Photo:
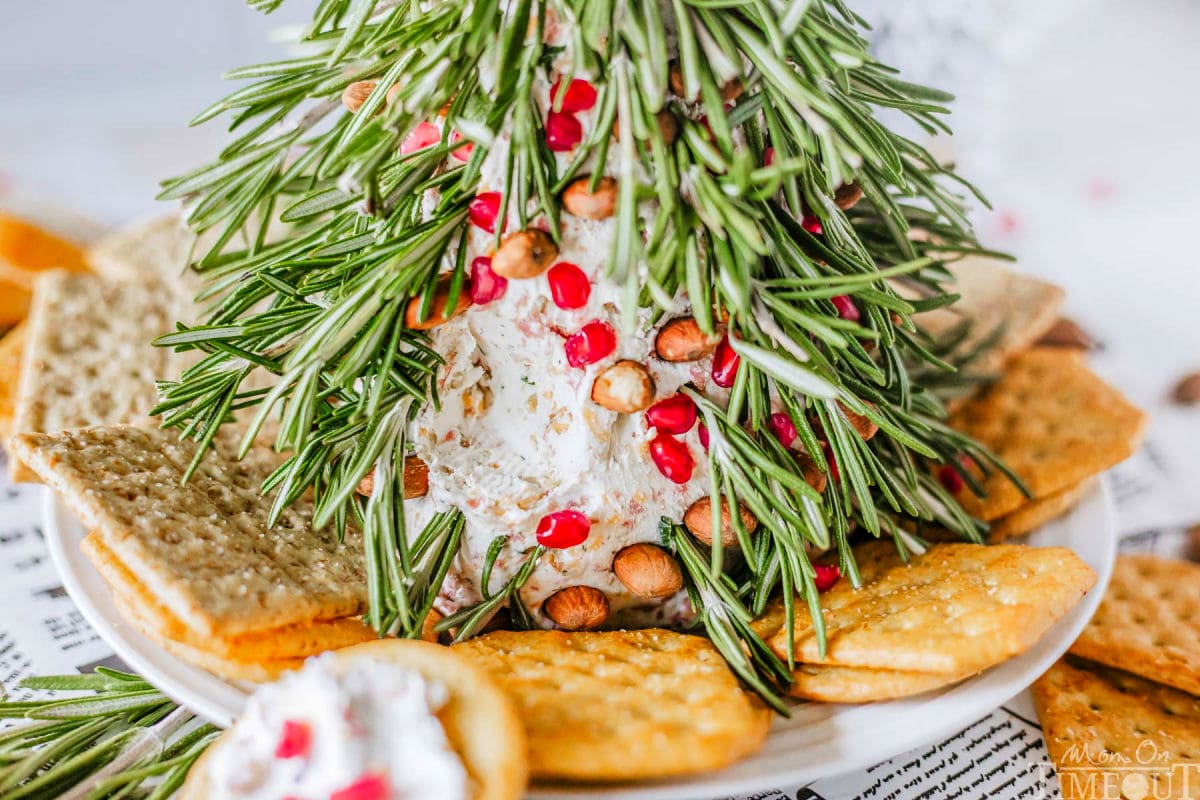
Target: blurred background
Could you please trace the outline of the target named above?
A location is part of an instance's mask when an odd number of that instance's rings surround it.
[[[1155,415],[1150,458],[1163,459],[1185,489],[1200,482],[1200,410],[1170,403],[1171,386],[1186,373],[1200,369],[1197,329],[1200,281],[1192,235],[1200,219],[1200,109],[1194,96],[1200,77],[1200,4],[1190,0],[860,0],[850,3],[875,25],[880,56],[904,68],[909,77],[957,92],[954,140],[934,143],[937,152],[957,159],[965,175],[986,190],[994,210],[981,209],[976,220],[985,242],[1018,255],[1023,269],[1064,285],[1069,291],[1068,313],[1103,345],[1095,366]],[[293,0],[268,18],[248,9],[241,0],[124,0],[116,4],[70,0],[22,3],[8,1],[0,24],[0,209],[61,217],[60,209],[107,227],[168,210],[154,201],[158,180],[203,162],[224,138],[220,122],[190,129],[186,121],[224,92],[219,73],[234,66],[279,56],[280,29],[300,24],[313,3]]]

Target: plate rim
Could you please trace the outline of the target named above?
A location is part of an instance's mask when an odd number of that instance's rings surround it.
[[[578,800],[583,797],[610,800],[694,800],[698,797],[723,797],[807,783],[864,769],[949,735],[987,715],[1021,693],[1068,649],[1095,611],[1111,577],[1119,536],[1114,498],[1106,476],[1101,476],[1064,520],[1089,508],[1102,520],[1095,537],[1103,537],[1103,561],[1091,565],[1098,575],[1094,588],[1028,652],[956,686],[931,696],[927,694],[891,702],[901,709],[911,703],[925,704],[982,690],[986,703],[977,698],[966,706],[972,713],[952,713],[923,725],[919,733],[897,742],[894,737],[881,736],[861,743],[823,770],[810,765],[749,775],[727,774],[727,769],[688,779],[632,785],[571,787],[547,785],[533,786],[527,796],[533,800]],[[43,487],[43,519],[48,549],[69,596],[85,618],[116,654],[172,699],[222,727],[227,727],[233,718],[228,704],[248,695],[247,686],[221,680],[168,654],[162,647],[128,626],[119,616],[110,620],[92,595],[96,589],[85,584],[96,583],[107,596],[107,588],[81,553],[68,554],[66,531],[73,525],[79,535],[84,530],[73,514],[49,488]],[[164,671],[164,666],[194,681],[195,685]],[[880,703],[850,709],[870,708],[879,712]],[[1014,672],[1006,681],[995,677]]]

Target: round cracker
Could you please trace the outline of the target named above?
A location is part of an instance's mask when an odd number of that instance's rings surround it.
[[[348,666],[358,659],[373,658],[416,670],[428,679],[441,683],[448,690],[449,702],[437,713],[451,746],[459,755],[472,781],[473,791],[470,800],[519,800],[525,792],[528,776],[526,735],[513,702],[484,670],[454,650],[443,646],[412,640],[387,639],[356,645],[337,651],[334,657],[339,665]],[[210,795],[207,764],[219,748],[231,739],[227,735],[221,737],[193,766],[179,796],[180,800],[206,800]]]

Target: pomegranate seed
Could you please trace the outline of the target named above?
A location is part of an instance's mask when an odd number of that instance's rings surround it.
[[[770,167],[774,162],[776,153],[773,147],[768,146],[764,152],[764,166]]]
[[[611,326],[602,321],[597,320],[588,323],[579,331],[567,337],[564,344],[567,360],[572,367],[581,368],[599,361],[611,354],[616,349],[616,335]]]
[[[767,426],[771,433],[774,434],[782,446],[786,448],[790,447],[796,439],[798,435],[796,427],[792,419],[788,414],[782,413],[776,413],[771,415],[768,421]]]
[[[547,278],[553,300],[556,306],[563,309],[577,309],[586,305],[590,296],[591,286],[589,279],[582,269],[573,263],[565,262],[560,262],[551,267],[547,274]]]
[[[709,432],[706,426],[702,422],[698,426],[698,437],[703,449],[707,452],[709,448],[710,441]]]
[[[660,433],[683,434],[690,430],[697,420],[697,409],[693,400],[685,394],[679,393],[657,402],[648,408],[645,413],[648,425],[657,429]],[[702,436],[702,442],[707,439],[707,431],[703,431]]]
[[[277,745],[275,752],[275,757],[280,759],[305,758],[310,754],[312,742],[312,728],[307,722],[292,720],[285,720],[281,738]]]
[[[832,588],[837,582],[841,575],[839,567],[835,565],[825,565],[819,564],[814,566],[815,572],[814,582],[818,592],[825,592]]]
[[[507,279],[497,275],[491,270],[491,258],[485,257],[476,257],[471,264],[471,278],[470,291],[472,303],[478,305],[486,304],[499,299],[505,295],[508,283]]]
[[[583,513],[572,510],[562,510],[543,516],[539,522],[536,536],[538,543],[546,547],[557,549],[565,549],[581,544],[588,538],[591,522]]]
[[[952,494],[958,494],[965,487],[965,483],[962,477],[956,469],[952,466],[947,464],[940,467],[937,473],[938,481]]]
[[[496,221],[500,212],[502,198],[499,192],[482,192],[472,199],[468,206],[468,215],[471,223],[489,233],[495,233]]]
[[[819,218],[814,215],[809,214],[804,216],[801,224],[804,229],[810,233],[818,236],[823,234],[823,228]]]
[[[576,117],[569,113],[551,112],[547,118],[545,126],[546,142],[549,149],[554,152],[566,152],[571,150],[583,140],[583,127]]]
[[[561,101],[560,111],[565,112],[576,112],[589,110],[595,106],[597,98],[596,90],[588,81],[580,79],[573,79],[567,87]],[[557,103],[560,89],[561,80],[556,82],[552,85],[550,96],[552,104]]]
[[[438,143],[441,137],[440,131],[432,124],[428,122],[422,122],[411,132],[404,139],[401,144],[400,153],[406,155]]]
[[[852,322],[857,322],[861,319],[861,314],[858,308],[851,298],[847,295],[839,295],[831,298],[831,300],[841,318]]]
[[[336,790],[330,794],[330,800],[388,800],[391,793],[391,788],[389,783],[383,775],[375,774],[364,774],[342,789]]]
[[[686,444],[665,433],[660,433],[650,442],[649,449],[651,457],[659,471],[667,478],[677,484],[685,484],[691,479],[694,467],[694,460]]]
[[[828,442],[822,442],[822,450],[829,468],[829,474],[832,480],[836,482],[840,480],[840,475],[837,464],[831,447]]]
[[[475,144],[469,142],[451,151],[453,157],[460,161],[465,162],[469,161]],[[453,142],[462,140],[463,138],[461,134],[456,131],[451,134],[450,141]]]
[[[740,361],[739,357],[730,344],[728,334],[719,342],[714,352],[711,370],[712,378],[717,385],[727,389],[733,385]]]

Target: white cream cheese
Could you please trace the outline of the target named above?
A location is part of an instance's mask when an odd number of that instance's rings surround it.
[[[387,785],[387,798],[421,798],[425,800],[466,800],[469,796],[469,778],[459,756],[452,750],[436,713],[449,701],[445,688],[414,670],[375,659],[356,660],[350,667],[339,669],[331,655],[310,659],[302,670],[287,674],[277,682],[261,686],[250,698],[243,713],[212,757],[209,773],[213,800],[324,800],[364,780]]]

